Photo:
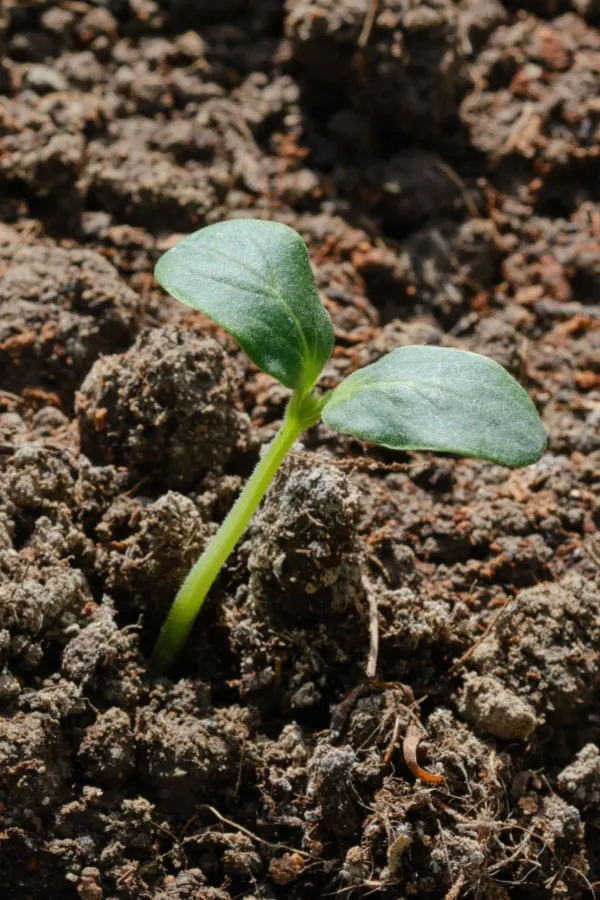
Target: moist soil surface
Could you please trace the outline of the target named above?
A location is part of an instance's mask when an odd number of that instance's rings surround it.
[[[600,330],[600,4],[595,0],[379,0],[195,0],[2,0],[0,11],[0,890],[6,900],[210,900],[340,897],[525,900],[593,898],[600,878]],[[277,219],[303,234],[336,332],[336,349],[322,377],[324,387],[398,346],[421,343],[467,348],[497,359],[530,391],[549,432],[549,449],[539,464],[514,472],[483,462],[376,450],[317,426],[295,447],[248,533],[210,594],[185,651],[168,677],[151,674],[147,658],[177,586],[224,516],[282,416],[287,392],[249,364],[227,334],[165,296],[152,277],[153,264],[179,237],[203,225],[238,216]],[[370,626],[377,622],[380,641],[375,680],[366,680]]]

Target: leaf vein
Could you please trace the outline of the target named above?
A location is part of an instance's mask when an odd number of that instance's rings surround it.
[[[280,292],[277,286],[276,275],[274,277],[274,268],[263,248],[255,238],[251,236],[250,241],[257,249],[264,261],[268,274],[269,292],[272,297],[283,306],[291,318],[300,339],[305,360],[312,357],[308,343],[299,319],[293,309]],[[304,375],[305,365],[303,365],[303,373]]]

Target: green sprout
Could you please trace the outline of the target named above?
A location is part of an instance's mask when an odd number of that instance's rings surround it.
[[[281,427],[263,455],[225,520],[186,578],[177,595],[161,631],[153,653],[153,665],[160,671],[172,662],[186,640],[210,588],[250,522],[282,462],[302,432],[322,420],[333,429],[394,450],[424,450],[449,452],[511,466],[525,466],[536,462],[545,450],[547,437],[535,407],[525,390],[497,363],[480,355],[456,349],[427,346],[402,346],[346,378],[335,388],[322,396],[314,387],[333,350],[334,334],[331,320],[320,300],[304,240],[289,227],[273,222],[239,219],[208,226],[185,238],[161,257],[154,272],[158,281],[172,296],[209,317],[236,339],[251,361],[292,391]]]

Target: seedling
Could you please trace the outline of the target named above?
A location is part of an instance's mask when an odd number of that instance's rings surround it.
[[[302,432],[322,419],[330,428],[394,450],[432,450],[485,459],[507,466],[526,466],[539,460],[546,446],[546,434],[534,405],[524,389],[499,364],[483,356],[456,349],[427,346],[409,346],[396,349],[373,364],[351,374],[335,388],[322,396],[314,387],[333,349],[334,335],[331,319],[320,301],[304,240],[289,227],[272,222],[238,219],[206,227],[184,239],[161,257],[155,269],[156,280],[174,297],[205,314],[234,337],[252,361],[292,392],[282,424],[218,531],[188,575],[174,601],[154,649],[153,662],[159,670],[170,664],[182,647],[211,586],[246,529],[283,460]]]

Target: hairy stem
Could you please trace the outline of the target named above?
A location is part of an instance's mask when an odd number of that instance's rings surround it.
[[[280,429],[254,470],[241,493],[217,532],[188,575],[177,595],[161,631],[152,655],[152,666],[159,671],[165,669],[178,654],[186,640],[209,591],[224,564],[245,531],[287,453],[305,428],[309,427],[319,417],[313,412],[314,402],[307,397],[312,415],[308,415],[307,404],[295,397],[291,401]]]

